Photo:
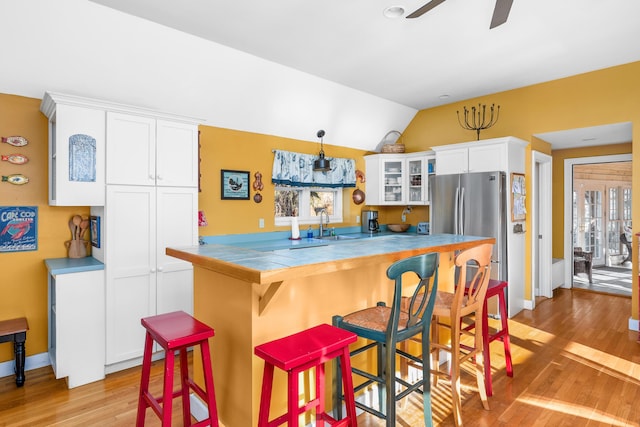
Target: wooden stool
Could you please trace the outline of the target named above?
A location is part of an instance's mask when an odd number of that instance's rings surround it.
[[[13,342],[14,344],[15,363],[16,385],[19,387],[23,386],[25,381],[25,350],[26,332],[29,328],[28,323],[26,318],[18,318],[10,320],[0,321],[0,343],[9,342]]]
[[[510,346],[510,341],[508,329],[508,316],[506,304],[505,290],[508,284],[506,281],[502,281],[490,279],[484,303],[484,313],[482,321],[483,349],[485,380],[485,387],[487,396],[492,396],[492,383],[490,357],[490,343],[497,339],[503,342],[505,354],[506,368],[507,376],[513,377],[513,370]],[[487,304],[488,299],[494,296],[498,296],[498,305],[501,322],[501,329],[494,333],[489,332]],[[475,327],[475,321],[464,328],[469,331]]]
[[[358,340],[355,334],[326,324],[322,324],[301,332],[257,346],[254,351],[257,356],[265,360],[263,381],[258,423],[259,427],[273,427],[288,422],[289,427],[298,426],[299,415],[315,407],[317,425],[321,425],[320,420],[325,421],[334,426],[357,426],[349,352],[349,344]],[[344,388],[347,417],[341,420],[336,420],[325,412],[324,369],[324,363],[339,356]],[[288,409],[286,413],[273,420],[269,421],[269,415],[274,369],[274,365],[288,373]],[[315,399],[309,401],[301,407],[298,406],[299,393],[298,388],[298,373],[316,367],[315,384]]]
[[[213,337],[215,333],[213,329],[182,311],[179,311],[140,319],[147,331],[146,336],[136,426],[140,427],[144,426],[146,410],[149,406],[162,419],[162,426],[171,426],[172,401],[174,397],[182,396],[184,426],[218,426],[217,412],[209,347],[208,338]],[[148,388],[154,340],[165,350],[164,384],[162,397],[156,398],[151,395]],[[188,375],[188,366],[187,351],[188,347],[200,345],[201,350],[205,384],[206,391],[197,385]],[[194,424],[191,423],[189,396],[190,388],[208,404],[209,418]],[[181,390],[173,391],[174,370],[174,351],[179,351],[180,363]]]

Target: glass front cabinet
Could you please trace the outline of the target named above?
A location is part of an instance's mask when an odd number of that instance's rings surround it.
[[[367,191],[366,200],[368,205],[424,205],[429,203],[428,196],[428,173],[434,171],[434,152],[416,152],[418,153],[394,154],[380,154],[365,156],[367,180]]]

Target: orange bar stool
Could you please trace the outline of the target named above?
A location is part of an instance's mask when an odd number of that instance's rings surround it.
[[[315,408],[316,425],[322,426],[325,422],[334,426],[357,426],[349,352],[349,345],[358,339],[355,334],[327,324],[322,324],[298,333],[254,347],[254,353],[265,361],[258,423],[258,427],[274,427],[287,422],[289,427],[298,426],[299,415]],[[325,412],[325,372],[324,363],[338,357],[343,379],[343,391],[345,395],[346,418],[338,421]],[[269,414],[275,366],[288,373],[288,408],[286,413],[270,421]],[[302,406],[298,405],[299,397],[298,374],[315,367],[315,398],[308,401]]]
[[[177,311],[141,319],[141,323],[146,330],[146,334],[136,427],[144,427],[146,410],[149,406],[161,418],[163,427],[171,425],[172,411],[172,402],[174,397],[182,396],[184,426],[218,426],[218,422],[209,345],[208,339],[214,336],[214,330],[186,313],[181,311]],[[153,345],[154,341],[165,350],[165,357],[163,396],[159,398],[153,397],[149,391],[149,382]],[[187,349],[192,346],[200,346],[202,357],[205,386],[205,391],[188,376],[188,368]],[[208,405],[209,418],[194,424],[191,423],[189,396],[190,388]],[[179,390],[173,391],[174,369],[174,355],[175,351],[179,351],[181,386]]]
[[[489,282],[483,308],[484,313],[482,319],[481,330],[483,338],[483,351],[485,378],[485,389],[488,396],[492,396],[492,374],[490,360],[490,344],[492,341],[499,340],[503,342],[504,347],[507,376],[513,377],[513,370],[508,327],[508,317],[505,293],[508,283],[505,281],[490,279]],[[501,329],[493,333],[490,332],[488,318],[487,301],[494,296],[498,296],[498,306],[501,322]],[[476,326],[474,321],[464,328],[470,330]]]

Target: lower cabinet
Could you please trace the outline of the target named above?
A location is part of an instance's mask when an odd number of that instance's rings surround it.
[[[141,318],[172,311],[181,310],[193,314],[193,271],[190,263],[166,256],[165,251],[167,246],[191,246],[197,244],[197,188],[132,186],[108,185],[105,212],[106,331],[106,366],[142,357],[145,332],[140,322]]]
[[[91,257],[80,259],[53,259],[45,261],[49,270],[48,281],[49,313],[49,339],[48,350],[52,367],[57,379],[67,378],[68,387],[72,388],[103,379],[105,375],[105,337],[104,270],[77,271],[80,268],[99,268]]]

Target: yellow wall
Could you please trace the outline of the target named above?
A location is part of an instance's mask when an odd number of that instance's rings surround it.
[[[532,134],[568,129],[623,122],[633,122],[633,146],[640,142],[640,62],[625,65],[421,111],[416,116],[404,133],[403,140],[409,152],[426,150],[433,146],[473,140],[476,133],[463,130],[458,124],[455,113],[464,106],[495,103],[501,105],[500,118],[495,126],[481,133],[483,139],[511,135],[532,142],[533,148],[550,154],[548,145],[534,138]],[[0,94],[0,136],[21,135],[29,139],[30,144],[19,151],[30,158],[30,162],[22,167],[0,162],[1,175],[22,172],[32,180],[22,187],[0,182],[0,206],[35,205],[39,207],[39,247],[36,252],[0,253],[0,319],[26,315],[30,324],[27,345],[27,355],[45,352],[47,347],[47,286],[44,259],[67,256],[62,242],[69,239],[68,220],[73,214],[88,214],[88,208],[48,207],[47,199],[47,120],[39,111],[40,100]],[[201,155],[202,191],[200,195],[200,208],[206,212],[209,226],[199,229],[202,236],[279,230],[273,223],[273,186],[269,180],[273,156],[270,149],[276,148],[307,153],[318,153],[318,144],[265,135],[201,126]],[[252,177],[256,170],[263,174],[264,189],[262,203],[220,200],[220,169],[249,170]],[[558,206],[557,182],[562,182],[555,169],[564,157],[554,151],[554,257],[563,255],[557,248],[562,248],[562,205]],[[363,151],[326,145],[325,150],[328,156],[349,157],[356,159],[358,169],[364,170]],[[345,194],[345,223],[338,226],[357,225],[356,217],[365,205],[353,205],[349,189]],[[402,208],[380,208],[380,223],[399,222]],[[406,219],[411,223],[427,220],[428,208],[416,208]],[[640,224],[640,197],[633,200],[633,224]],[[611,154],[611,146],[572,154],[577,155]],[[1,345],[0,362],[12,359],[11,345]],[[634,166],[632,186],[640,185],[640,166]],[[633,288],[633,317],[638,319],[638,294]],[[15,152],[11,146],[0,144],[1,154]],[[634,165],[640,165],[640,150],[633,150]],[[525,292],[530,292],[530,267],[527,262],[527,282]],[[258,229],[258,218],[265,218],[265,229]],[[530,237],[528,233],[526,259],[530,259]],[[527,176],[530,176],[530,151],[527,155]],[[633,275],[638,275],[638,265],[634,262]],[[530,197],[527,202],[530,211]]]
[[[29,183],[19,186],[0,182],[0,206],[38,206],[38,249],[34,251],[7,253],[0,253],[0,320],[25,316],[28,320],[30,329],[27,335],[26,348],[27,355],[42,353],[47,351],[47,274],[43,259],[66,257],[65,241],[71,239],[68,222],[73,214],[89,215],[89,209],[85,207],[80,208],[52,207],[48,206],[48,178],[47,119],[39,110],[41,100],[0,94],[0,136],[20,135],[27,138],[29,142],[28,146],[16,148],[4,143],[0,145],[0,154],[20,153],[28,157],[30,161],[23,165],[13,165],[5,161],[0,162],[0,175],[19,173],[26,175],[29,179]],[[1,344],[0,349],[0,362],[13,359],[13,347],[9,344]]]
[[[201,191],[199,199],[199,208],[205,212],[209,225],[198,230],[201,236],[278,231],[289,227],[275,227],[274,222],[274,186],[271,182],[273,159],[272,148],[310,154],[317,154],[320,148],[319,143],[312,143],[279,137],[205,126],[200,126],[201,158]],[[250,200],[220,200],[220,174],[222,169],[250,171],[251,185]],[[359,225],[355,220],[364,206],[354,204],[352,198],[353,187],[344,190],[343,207],[343,224],[333,224],[338,227]],[[335,157],[352,158],[356,160],[356,169],[364,170],[364,151],[325,144],[324,150],[327,157]],[[253,198],[255,192],[253,188],[255,171],[262,173],[263,190],[261,203],[254,203]],[[259,229],[259,218],[264,218],[265,225],[264,229]]]
[[[456,111],[462,111],[463,106],[472,107],[480,103],[500,105],[500,116],[496,125],[481,132],[481,139],[514,136],[531,142],[526,159],[526,176],[530,176],[531,148],[550,154],[549,145],[535,138],[534,134],[622,122],[631,122],[633,126],[632,145],[622,145],[621,151],[640,144],[640,62],[624,65],[473,99],[420,111],[403,134],[403,139],[408,151],[422,151],[434,146],[475,140],[475,133],[461,128],[457,120]],[[562,175],[557,175],[557,168],[564,158],[553,152],[554,171],[553,218],[553,257],[564,257],[561,249],[564,243],[562,196],[558,195],[558,188],[562,188]],[[640,185],[640,150],[633,150],[634,163],[632,184],[635,189]],[[571,155],[588,156],[599,154],[610,154],[618,148],[603,147],[575,152]],[[640,196],[633,199],[633,213],[634,233],[639,231],[640,217]],[[638,318],[638,292],[634,286],[633,293],[632,316]],[[526,263],[526,278],[525,295],[530,295],[530,264]],[[526,245],[526,259],[530,259],[531,235],[527,232]],[[634,261],[633,278],[638,274],[638,264]],[[531,211],[531,199],[527,197],[527,210]],[[530,215],[526,225],[527,230],[531,230]],[[527,180],[527,192],[531,191],[531,181]],[[638,243],[634,235],[634,247]]]
[[[26,347],[27,356],[47,352],[47,274],[43,259],[66,257],[64,242],[69,239],[68,221],[73,214],[89,215],[89,207],[49,207],[47,191],[48,179],[47,119],[39,110],[41,100],[0,94],[0,136],[21,135],[30,140],[27,146],[19,149],[4,144],[0,144],[0,154],[22,153],[31,160],[21,167],[0,161],[0,174],[22,173],[30,178],[30,182],[22,187],[0,182],[0,206],[38,205],[38,228],[39,246],[36,252],[0,253],[0,320],[26,315],[30,325]],[[274,227],[274,188],[270,180],[273,157],[271,150],[275,148],[306,153],[317,153],[320,144],[205,126],[201,126],[201,190],[199,204],[206,214],[210,226],[200,228],[200,235],[212,235],[274,231],[287,227]],[[263,174],[263,200],[259,205],[253,201],[254,190],[249,201],[220,200],[220,169],[250,170],[252,184],[254,172],[259,171]],[[364,205],[355,205],[351,199],[352,188],[344,191],[344,223],[335,226],[357,226],[356,219]],[[363,151],[325,145],[327,157],[343,157],[354,158],[358,169],[364,170]],[[0,345],[0,362],[11,360],[14,354],[11,345]],[[258,218],[265,218],[265,229],[258,229]]]

